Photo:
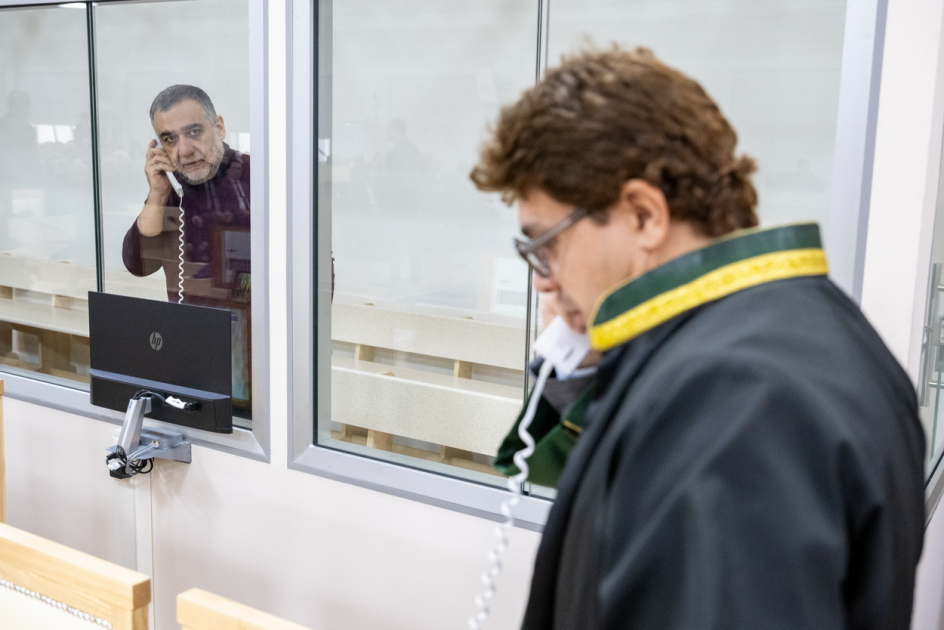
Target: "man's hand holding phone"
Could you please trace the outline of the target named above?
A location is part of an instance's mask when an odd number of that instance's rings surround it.
[[[146,157],[145,172],[150,189],[148,197],[148,204],[154,203],[163,206],[167,199],[172,189],[167,173],[174,172],[175,168],[167,153],[156,139],[152,139],[148,146]]]
[[[146,154],[145,172],[149,187],[149,192],[143,209],[137,219],[137,226],[142,236],[151,237],[159,235],[164,228],[165,208],[168,198],[173,187],[167,172],[173,173],[175,169],[167,153],[156,139],[152,139],[148,146]]]

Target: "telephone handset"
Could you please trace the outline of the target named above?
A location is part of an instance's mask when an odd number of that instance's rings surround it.
[[[173,189],[179,197],[183,198],[183,191],[182,187],[176,178],[173,172],[169,171],[165,171],[165,174],[169,181]]]
[[[184,248],[185,244],[184,235],[184,225],[185,219],[184,214],[183,203],[184,193],[181,185],[176,178],[174,172],[165,170],[165,174],[174,191],[176,192],[180,201],[178,223],[179,239],[178,284],[178,303],[183,303],[184,297]],[[154,139],[157,143],[157,147],[163,148],[163,145],[159,137],[155,134]]]
[[[515,453],[513,460],[520,473],[508,478],[507,486],[512,495],[500,506],[500,511],[505,518],[494,530],[499,542],[487,555],[492,565],[481,575],[485,589],[474,598],[478,610],[469,618],[468,627],[472,630],[481,630],[490,613],[490,603],[496,591],[495,580],[502,570],[501,555],[509,546],[508,534],[514,523],[513,508],[520,502],[523,484],[527,481],[530,471],[527,461],[535,452],[535,441],[528,431],[533,420],[546,383],[553,370],[562,378],[570,377],[591,349],[587,335],[574,332],[561,317],[555,317],[534,343],[535,353],[544,358],[535,387],[528,401],[526,412],[518,426],[518,434],[525,447]]]
[[[165,174],[171,185],[172,189],[176,192],[179,197],[183,198],[183,190],[173,171],[165,170]],[[157,143],[157,147],[163,149],[163,144],[159,137],[155,133],[154,139]]]

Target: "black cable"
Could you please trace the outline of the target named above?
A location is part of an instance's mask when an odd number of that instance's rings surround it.
[[[128,460],[128,456],[121,446],[116,446],[115,451],[106,456],[106,464],[114,459],[118,461],[121,469],[124,469],[132,475],[143,474],[147,474],[152,471],[154,466],[153,462],[153,458],[149,458],[142,460]]]

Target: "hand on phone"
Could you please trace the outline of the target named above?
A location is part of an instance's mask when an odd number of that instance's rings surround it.
[[[150,196],[159,203],[164,203],[174,187],[169,178],[175,170],[174,166],[165,150],[156,139],[152,139],[148,146],[146,157],[145,172],[150,189]]]
[[[168,171],[173,172],[175,168],[166,152],[156,139],[152,139],[149,144],[146,155],[145,173],[147,178],[151,193],[162,202],[166,199],[172,188],[167,175]]]
[[[542,327],[547,327],[555,318],[560,317],[570,329],[577,333],[586,334],[587,330],[586,318],[576,306],[566,296],[562,296],[559,292],[539,293],[539,303]],[[600,359],[600,352],[591,349],[577,368],[589,367],[598,363]]]

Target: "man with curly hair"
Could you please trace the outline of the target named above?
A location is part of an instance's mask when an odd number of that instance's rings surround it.
[[[758,230],[752,159],[735,154],[737,135],[714,102],[695,81],[658,61],[649,51],[612,49],[571,56],[502,112],[471,177],[480,190],[500,192],[508,203],[517,202],[521,229],[518,251],[532,265],[535,289],[550,297],[570,323],[584,322],[593,347],[602,353],[595,380],[583,405],[572,448],[557,482],[558,493],[538,552],[524,624],[526,630],[835,628],[904,629],[909,627],[916,565],[921,551],[924,516],[923,474],[924,438],[912,383],[856,306],[827,277],[826,260],[815,223]],[[535,424],[546,429],[554,425],[545,417]]]

